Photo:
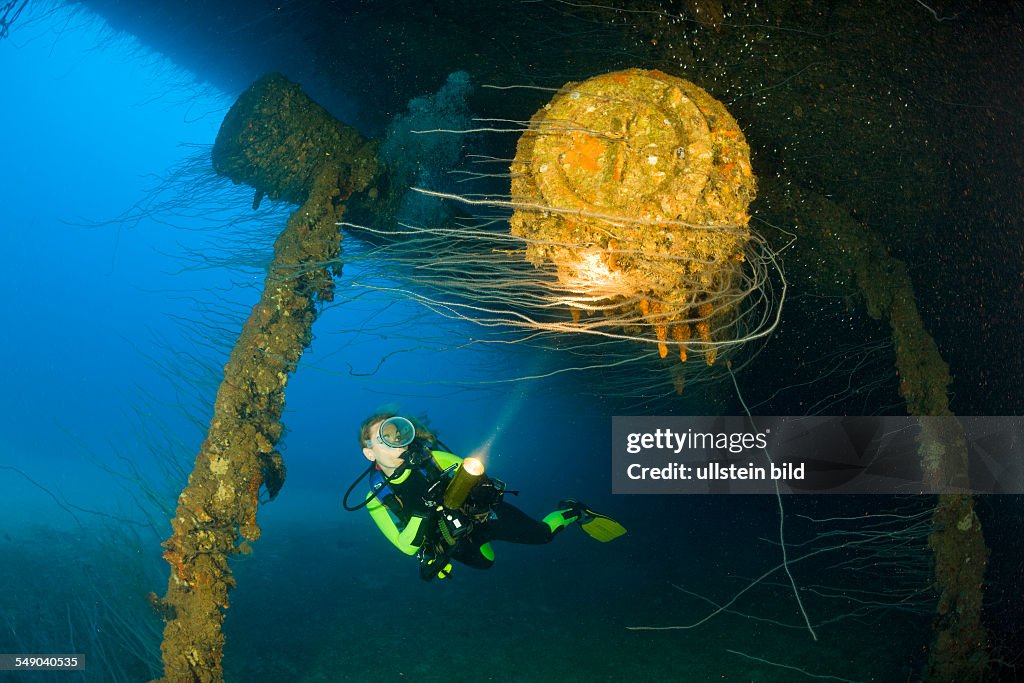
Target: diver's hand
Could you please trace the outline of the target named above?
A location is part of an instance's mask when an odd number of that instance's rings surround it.
[[[444,492],[447,480],[441,478],[434,482],[426,491],[423,496],[422,501],[424,507],[429,510],[434,510],[440,506],[444,496]]]
[[[421,547],[417,555],[419,562],[419,570],[420,578],[425,581],[432,581],[434,578],[443,579],[447,578],[452,572],[452,565],[449,559],[449,555],[447,550],[438,551],[438,549],[429,550],[425,547]]]

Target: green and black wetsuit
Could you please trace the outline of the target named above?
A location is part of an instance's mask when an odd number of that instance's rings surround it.
[[[415,555],[431,530],[425,522],[432,515],[423,502],[427,489],[447,468],[457,464],[461,466],[462,458],[447,452],[432,450],[430,459],[418,467],[411,467],[389,482],[377,468],[370,477],[371,491],[366,498],[374,497],[366,507],[382,534],[406,555]],[[509,503],[502,501],[493,507],[487,520],[476,524],[466,535],[459,539],[451,553],[450,558],[473,568],[486,569],[492,566],[495,557],[490,544],[493,540],[524,544],[544,544],[550,541],[560,530],[576,521],[578,513],[571,510],[556,510],[541,520],[536,520]]]

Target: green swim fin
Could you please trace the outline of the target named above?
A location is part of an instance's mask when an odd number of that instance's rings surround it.
[[[581,528],[589,535],[595,539],[602,542],[608,542],[626,533],[627,530],[620,524],[612,518],[596,513],[587,509],[584,515],[580,522]]]
[[[561,503],[560,507],[574,508],[578,510],[580,515],[578,521],[583,531],[595,539],[602,542],[608,542],[625,534],[627,530],[623,526],[613,519],[589,509],[585,504],[570,500]]]

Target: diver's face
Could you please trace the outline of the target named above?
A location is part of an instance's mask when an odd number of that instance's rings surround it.
[[[394,447],[386,445],[379,437],[379,431],[384,419],[373,424],[370,429],[371,439],[371,446],[363,448],[364,456],[371,461],[375,461],[384,473],[389,476],[405,461],[402,457],[408,447]]]

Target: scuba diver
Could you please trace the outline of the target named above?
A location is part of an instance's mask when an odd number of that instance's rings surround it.
[[[595,512],[576,500],[561,501],[557,509],[538,521],[504,500],[506,494],[516,495],[519,491],[508,491],[504,483],[484,474],[482,462],[474,458],[461,458],[453,454],[422,424],[390,411],[370,416],[361,425],[359,439],[363,454],[372,464],[347,490],[343,504],[350,511],[365,507],[384,536],[404,554],[418,556],[421,579],[445,578],[452,572],[452,560],[477,569],[491,568],[495,558],[490,542],[501,541],[524,544],[546,544],[568,526],[576,524],[592,537],[605,543],[627,532],[616,520]],[[369,476],[370,489],[363,501],[356,506],[349,506],[348,497],[365,476]]]

